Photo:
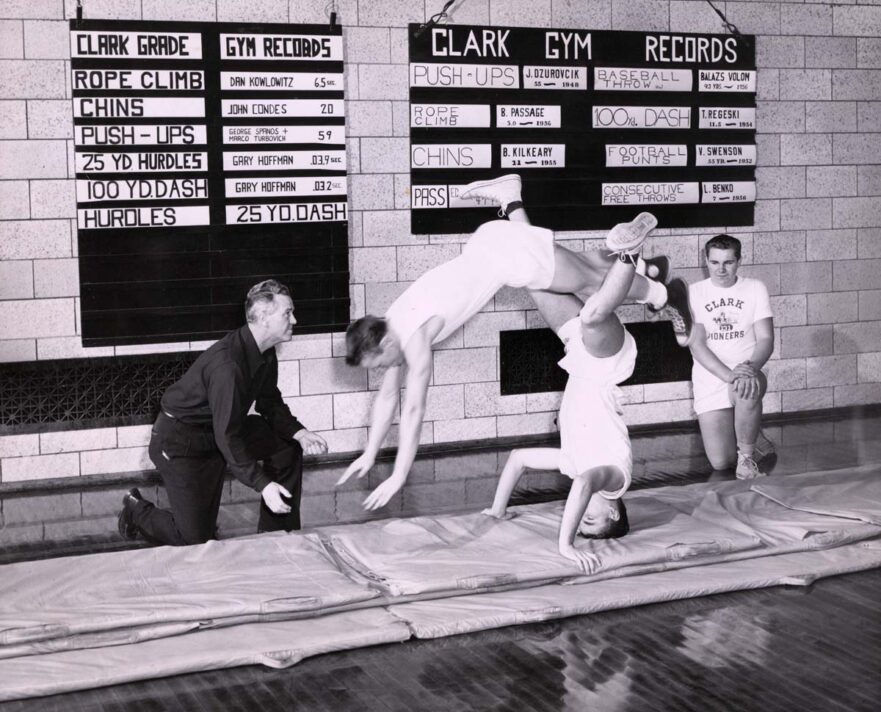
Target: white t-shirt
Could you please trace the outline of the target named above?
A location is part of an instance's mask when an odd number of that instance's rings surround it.
[[[730,369],[749,359],[756,345],[755,322],[772,316],[767,287],[760,281],[752,278],[738,277],[734,285],[727,288],[715,286],[709,278],[689,286],[689,301],[695,322],[701,324],[706,331],[708,348]],[[708,371],[695,360],[693,368],[693,379],[696,384],[720,380]]]

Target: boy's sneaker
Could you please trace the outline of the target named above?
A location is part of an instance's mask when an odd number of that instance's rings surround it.
[[[642,212],[635,219],[627,223],[619,223],[612,228],[606,238],[606,248],[614,253],[633,254],[639,250],[650,232],[657,226],[657,219],[650,213]]]
[[[669,283],[671,271],[671,261],[667,256],[662,255],[645,259],[639,258],[637,262],[637,273],[642,275],[651,280],[665,286]],[[659,306],[655,306],[649,301],[645,302],[650,313],[657,314],[663,311],[663,305]]]
[[[668,301],[663,308],[665,314],[671,321],[677,342],[682,347],[686,347],[690,344],[693,326],[693,321],[689,304],[687,283],[682,278],[674,278],[667,286]]]
[[[670,278],[671,268],[671,262],[667,256],[661,255],[656,257],[643,259],[643,258],[638,259],[637,273],[663,284],[667,284]]]
[[[760,470],[757,464],[753,458],[742,453],[738,453],[738,459],[735,474],[738,479],[752,479],[766,476],[766,474]]]
[[[521,201],[521,177],[516,174],[508,174],[495,179],[474,181],[464,186],[459,195],[461,199],[471,199],[478,198],[494,202],[500,206],[499,217],[505,217],[507,206],[511,203]]]

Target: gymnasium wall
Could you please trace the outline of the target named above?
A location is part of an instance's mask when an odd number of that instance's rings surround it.
[[[846,2],[716,2],[742,33],[757,35],[758,97],[758,195],[754,227],[731,230],[744,242],[744,273],[763,279],[771,292],[777,336],[764,410],[776,413],[881,402],[881,10],[881,4]],[[76,0],[4,0],[0,5],[0,362],[19,362],[202,350],[205,342],[85,348],[80,344],[68,26]],[[351,317],[382,312],[422,272],[458,254],[467,235],[410,235],[407,23],[423,21],[441,9],[442,0],[339,0],[337,7],[345,41],[350,209]],[[434,353],[434,372],[422,442],[438,443],[552,432],[560,393],[499,396],[499,331],[543,326],[525,293],[506,290]],[[300,336],[280,348],[282,393],[302,422],[325,436],[334,452],[355,451],[366,443],[369,406],[379,375],[344,366],[343,334]],[[464,0],[452,8],[450,23],[724,33],[720,19],[705,2],[666,0]],[[0,484],[148,469],[149,424],[61,431],[12,433],[0,436]],[[329,0],[84,0],[86,18],[242,22],[326,22]],[[689,382],[626,386],[626,420],[631,424],[692,420]],[[717,229],[660,230],[647,252],[670,254],[678,271],[691,281],[702,279],[701,246]],[[556,238],[572,250],[597,249],[601,243],[600,232],[564,232]],[[629,304],[620,310],[626,321],[646,321],[644,307]]]

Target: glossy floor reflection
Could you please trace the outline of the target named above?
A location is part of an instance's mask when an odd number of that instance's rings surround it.
[[[875,712],[881,697],[881,620],[877,608],[881,569],[821,581],[806,589],[768,589],[727,594],[442,639],[373,647],[312,658],[284,671],[250,667],[202,673],[1,705],[4,710],[75,712],[82,710],[306,710],[310,712],[411,711],[581,711],[652,712],[726,710]]]
[[[1,705],[4,710],[284,710],[332,711],[391,710],[509,711],[608,710],[612,711],[803,710],[876,710],[881,708],[881,570],[824,579],[807,588],[776,588],[719,595],[441,639],[372,647],[311,658],[285,671],[248,667],[202,673]],[[881,462],[881,415],[871,414],[863,417],[819,419],[772,425],[765,430],[777,444],[777,462],[771,476]],[[638,434],[634,440],[639,488],[734,477],[731,472],[713,472],[703,456],[698,436],[689,430]],[[439,479],[455,465],[492,480],[490,471],[504,462],[504,450],[436,458],[430,471]],[[523,500],[559,497],[559,481],[540,473],[531,478]]]

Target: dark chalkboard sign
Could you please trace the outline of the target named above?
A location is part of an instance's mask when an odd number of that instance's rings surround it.
[[[419,25],[410,25],[411,221],[415,234],[469,232],[496,214],[492,207],[458,197],[464,183],[518,172],[523,180],[524,203],[534,224],[558,230],[605,229],[647,210],[658,216],[659,227],[740,226],[753,224],[755,193],[755,42],[753,36],[443,25],[414,36]]]
[[[564,390],[568,376],[557,364],[565,354],[563,343],[551,329],[537,329],[500,331],[500,395],[560,391]],[[632,385],[682,381],[691,380],[692,359],[689,349],[678,347],[670,321],[627,323],[624,327],[631,333],[637,343],[637,357],[633,375],[621,385]]]
[[[85,346],[213,339],[242,324],[244,294],[252,284],[272,276],[292,288],[298,322],[295,334],[340,330],[349,320],[346,167],[342,28],[336,26],[71,20],[70,27],[82,337]]]

